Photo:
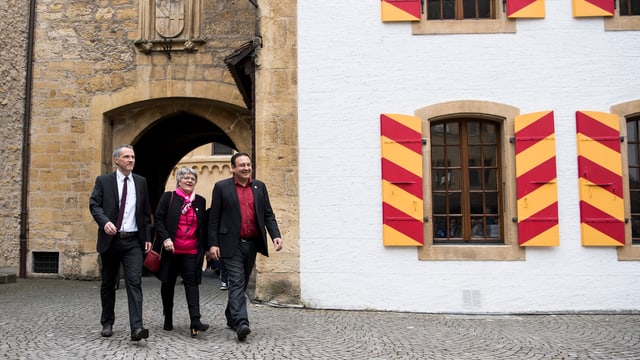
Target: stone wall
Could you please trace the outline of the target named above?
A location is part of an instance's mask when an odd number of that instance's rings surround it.
[[[259,2],[260,32],[262,36],[263,45],[258,54],[258,68],[256,76],[256,170],[256,177],[266,181],[274,210],[283,233],[284,249],[278,254],[271,250],[269,260],[259,256],[257,268],[257,279],[256,298],[263,301],[282,303],[299,303],[300,282],[299,273],[299,219],[298,148],[298,110],[297,93],[298,89],[297,36],[297,2],[293,0],[269,0]]]
[[[245,42],[253,39],[255,28],[255,9],[249,1],[235,1],[203,0],[200,14],[202,38],[207,41],[195,52],[172,52],[170,59],[166,53],[156,52],[149,55],[140,52],[133,43],[140,38],[140,2],[132,0],[114,0],[61,2],[50,0],[38,1],[36,35],[33,113],[33,139],[29,210],[30,214],[29,251],[57,251],[61,253],[60,273],[66,277],[96,277],[98,268],[95,250],[96,227],[88,211],[89,196],[96,176],[106,171],[113,171],[110,162],[110,153],[114,147],[112,136],[123,133],[131,143],[144,129],[135,117],[120,125],[129,127],[124,132],[115,124],[104,123],[102,113],[95,122],[91,110],[97,102],[104,102],[102,108],[109,109],[110,94],[125,93],[132,99],[161,98],[159,94],[148,95],[154,91],[163,91],[154,84],[184,84],[172,93],[167,92],[165,96],[194,96],[188,89],[191,83],[202,82],[220,83],[236,87],[222,59]],[[215,98],[215,94],[199,93],[195,96]]]
[[[19,264],[20,217],[21,208],[23,123],[25,111],[26,60],[28,24],[29,2],[21,0],[5,0],[0,3],[0,12],[4,15],[0,25],[0,30],[3,34],[2,47],[0,54],[0,136],[2,143],[0,150],[0,167],[4,173],[0,180],[0,187],[4,190],[0,191],[0,268],[5,267],[18,268]]]
[[[285,238],[285,250],[267,259],[258,260],[256,296],[262,300],[292,303],[299,301],[298,257],[298,213],[296,77],[296,1],[261,1],[257,9],[250,0],[186,0],[200,9],[191,20],[200,22],[199,28],[189,30],[198,37],[195,51],[173,51],[168,55],[157,42],[149,54],[138,40],[154,31],[143,15],[157,3],[151,0],[81,0],[69,2],[38,0],[36,17],[31,114],[30,155],[27,214],[28,221],[26,270],[28,276],[41,276],[33,272],[33,251],[58,252],[60,256],[58,276],[91,279],[99,277],[98,257],[95,251],[96,227],[87,207],[96,176],[113,170],[110,155],[114,146],[124,142],[135,143],[155,122],[178,111],[190,112],[219,126],[241,151],[250,152],[255,145],[256,176],[267,182],[274,207]],[[20,203],[21,157],[23,130],[27,32],[29,3],[24,1],[6,0],[0,4],[4,16],[1,24],[5,40],[0,65],[0,115],[3,143],[1,160],[6,176],[1,179],[4,190],[0,195],[0,267],[19,267]],[[223,60],[243,44],[253,40],[258,33],[265,46],[257,49],[255,128],[251,128],[247,110],[235,82]]]

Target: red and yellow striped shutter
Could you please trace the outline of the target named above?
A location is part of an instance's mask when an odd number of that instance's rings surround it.
[[[507,0],[506,11],[508,18],[545,18],[545,5],[544,0]]]
[[[383,22],[402,21],[419,21],[421,16],[421,4],[420,0],[381,0],[381,17]]]
[[[382,195],[383,205],[383,245],[388,246],[420,246],[424,245],[422,170],[422,142],[421,119],[417,117],[397,114],[381,114],[380,118],[381,126]]]
[[[619,119],[617,115],[599,112],[576,111],[576,120],[579,182],[582,246],[624,246],[625,242],[623,190],[622,183],[622,164]]]
[[[559,246],[558,202],[554,122],[554,114],[551,110],[523,115],[515,117],[515,142],[518,222],[518,241],[520,246]]]
[[[614,16],[614,4],[615,0],[573,0],[573,17],[589,17],[610,16]]]

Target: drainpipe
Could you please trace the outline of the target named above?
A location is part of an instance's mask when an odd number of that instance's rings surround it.
[[[22,183],[21,198],[20,231],[19,254],[20,259],[19,278],[26,278],[27,248],[28,216],[28,192],[30,159],[30,140],[31,118],[32,85],[33,73],[33,58],[34,36],[36,9],[36,0],[31,0],[29,10],[28,37],[26,57],[26,69],[24,110],[23,129],[22,160]]]
[[[251,108],[251,131],[252,145],[250,154],[255,166],[256,158],[256,95],[256,74],[257,70],[256,61],[258,46],[262,47],[262,40],[260,34],[260,10],[257,1],[259,0],[250,0],[251,2],[256,8],[255,13],[254,32],[255,36],[253,42],[253,46],[251,70],[251,100],[252,107]],[[253,176],[255,179],[257,176],[256,171],[254,171]]]

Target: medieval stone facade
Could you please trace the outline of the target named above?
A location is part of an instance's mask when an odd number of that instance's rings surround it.
[[[113,171],[110,154],[117,144],[130,143],[136,148],[137,162],[135,171],[149,180],[152,203],[160,196],[177,162],[191,150],[210,142],[219,142],[236,149],[254,154],[256,176],[266,181],[288,246],[285,252],[258,262],[256,296],[265,300],[295,303],[299,298],[299,281],[297,277],[297,177],[296,102],[295,1],[262,1],[258,7],[251,1],[190,0],[168,1],[134,0],[64,1],[36,0],[33,52],[33,84],[30,123],[29,169],[21,168],[22,126],[25,82],[28,5],[21,1],[10,0],[4,7],[13,15],[3,20],[11,43],[0,68],[4,91],[0,97],[5,144],[2,159],[5,170],[1,229],[0,267],[19,267],[19,220],[22,211],[29,224],[26,240],[26,276],[40,276],[33,269],[33,253],[59,253],[58,276],[73,278],[98,278],[98,258],[95,250],[96,226],[88,210],[88,200],[96,176]],[[246,43],[255,44],[255,106],[249,109],[224,60]],[[19,202],[22,186],[26,186],[27,202],[23,210]],[[199,192],[210,192],[212,185],[200,181]],[[19,184],[22,171],[28,171],[28,184]]]

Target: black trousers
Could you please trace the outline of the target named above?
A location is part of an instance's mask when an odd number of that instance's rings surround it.
[[[241,325],[249,325],[246,300],[245,294],[251,273],[255,263],[257,251],[257,240],[252,240],[248,241],[240,241],[237,249],[232,257],[221,258],[228,275],[228,300],[225,313],[227,324],[235,330]]]
[[[131,330],[143,327],[142,308],[143,298],[141,282],[143,262],[143,252],[138,236],[134,236],[122,239],[117,234],[112,240],[110,248],[105,253],[101,254],[102,270],[102,280],[100,292],[102,305],[101,322],[102,325],[113,325],[115,319],[116,281],[119,281],[118,272],[122,263],[127,293],[128,303],[129,318]]]
[[[165,251],[162,256],[170,256],[169,270],[166,281],[161,284],[161,295],[164,313],[165,316],[172,316],[173,311],[175,287],[178,275],[181,275],[183,282],[190,318],[192,323],[200,320],[199,289],[197,275],[197,267],[202,266],[201,264],[198,264],[198,254],[171,254]]]

